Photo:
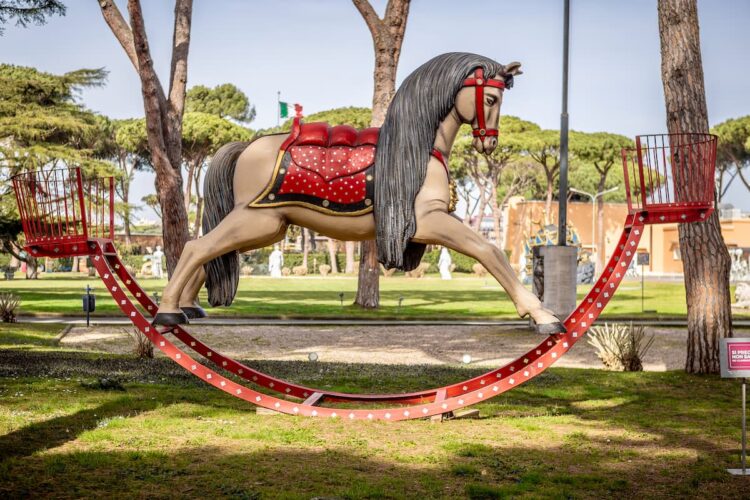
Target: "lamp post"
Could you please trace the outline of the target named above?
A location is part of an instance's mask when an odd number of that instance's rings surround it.
[[[600,250],[596,244],[596,199],[604,195],[618,190],[620,186],[615,186],[615,187],[593,194],[574,188],[569,188],[569,191],[589,197],[591,199],[592,207],[592,227],[591,225],[592,233],[592,249],[596,248],[597,256],[597,261],[599,258],[599,252]]]
[[[532,268],[535,275],[533,291],[542,301],[545,308],[552,310],[560,319],[566,317],[576,308],[577,249],[566,245],[567,241],[567,210],[568,176],[569,119],[568,110],[569,42],[570,34],[570,0],[563,0],[562,108],[560,118],[560,142],[558,216],[558,240],[556,245],[534,247]]]

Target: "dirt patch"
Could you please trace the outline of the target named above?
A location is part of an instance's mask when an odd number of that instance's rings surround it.
[[[326,362],[395,364],[460,364],[465,354],[471,356],[471,366],[499,366],[517,358],[538,344],[543,338],[526,330],[510,327],[488,326],[364,326],[336,327],[306,326],[209,326],[191,325],[190,330],[193,335],[216,350],[231,357],[276,360],[306,360],[311,351],[317,353],[319,360]],[[60,346],[76,349],[123,354],[133,352],[132,327],[99,326],[88,328],[75,326],[62,340]],[[644,370],[657,371],[683,369],[685,362],[686,330],[650,327],[655,336],[655,341],[644,362]],[[603,368],[593,349],[583,338],[555,365],[560,367]]]

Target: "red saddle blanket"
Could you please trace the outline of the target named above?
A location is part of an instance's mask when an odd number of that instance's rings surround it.
[[[252,202],[251,206],[301,205],[327,213],[347,215],[357,215],[372,211],[373,183],[373,169],[379,128],[370,128],[359,131],[352,127],[343,125],[332,127],[325,123],[302,124],[295,118],[292,131],[280,148],[279,158],[269,185],[259,197]]]

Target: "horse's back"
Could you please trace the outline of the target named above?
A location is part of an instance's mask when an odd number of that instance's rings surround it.
[[[359,131],[351,126],[343,125],[332,127],[325,123],[302,124],[296,119],[292,131],[279,145],[271,175],[263,190],[248,203],[252,207],[299,206],[330,215],[356,216],[371,212],[374,187],[374,177],[373,173],[379,129],[370,128]]]

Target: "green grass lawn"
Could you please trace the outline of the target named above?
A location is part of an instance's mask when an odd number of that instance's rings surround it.
[[[209,309],[210,315],[227,316],[288,318],[368,318],[437,319],[504,318],[517,319],[515,309],[505,293],[494,280],[458,275],[453,281],[443,281],[434,276],[418,279],[395,277],[381,279],[381,308],[375,311],[366,311],[351,305],[356,293],[357,280],[353,277],[291,277],[280,279],[261,277],[241,278],[237,298],[230,308]],[[87,284],[91,285],[97,298],[97,315],[120,315],[119,310],[98,279],[65,273],[46,275],[40,280],[24,280],[0,281],[0,291],[12,291],[22,298],[21,315],[82,315],[81,297]],[[681,282],[648,282],[645,288],[645,309],[657,312],[641,314],[641,293],[639,281],[626,281],[620,287],[614,299],[607,307],[604,317],[680,317],[686,314],[684,287]],[[161,292],[165,284],[163,280],[144,279],[140,282],[149,293]],[[578,296],[580,300],[591,287],[587,285],[578,287]],[[343,308],[340,301],[339,293],[344,293]],[[402,307],[397,306],[403,296]],[[201,296],[205,304],[205,291]]]
[[[723,469],[739,464],[739,383],[708,376],[692,376],[677,372],[655,373],[614,373],[597,370],[553,369],[511,392],[479,405],[480,420],[416,421],[397,423],[326,420],[256,414],[251,406],[202,384],[167,359],[139,360],[132,357],[56,350],[53,340],[60,327],[48,326],[0,325],[0,497],[96,498],[171,497],[175,496],[253,498],[613,498],[746,498],[747,480],[729,475]],[[477,370],[454,366],[398,366],[284,362],[254,362],[274,374],[312,385],[382,391],[410,390],[453,381],[477,374]],[[106,391],[97,381],[101,376],[117,380],[122,388]]]

